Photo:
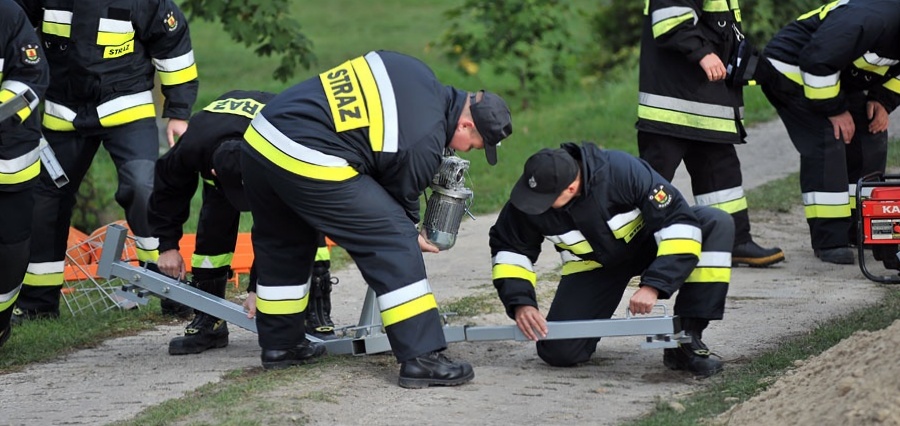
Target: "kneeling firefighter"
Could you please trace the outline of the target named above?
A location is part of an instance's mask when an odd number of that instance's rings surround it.
[[[198,175],[202,181],[202,205],[197,228],[196,247],[191,259],[192,286],[224,299],[227,281],[232,276],[231,264],[237,239],[241,212],[249,210],[243,187],[239,156],[242,137],[251,120],[274,94],[262,92],[237,90],[225,93],[191,118],[191,126],[174,147],[157,161],[154,188],[150,199],[149,216],[154,236],[160,240],[158,265],[160,272],[180,280],[185,278],[186,268],[179,250],[179,242],[183,235],[182,227],[190,215],[191,200],[196,191]],[[194,319],[186,326],[184,335],[170,341],[169,352],[173,355],[200,353],[208,349],[225,347],[228,343],[228,330],[225,321],[195,309]],[[310,330],[321,330],[322,338],[333,334],[334,325],[330,319],[330,294],[333,281],[329,273],[330,257],[324,236],[320,235],[320,245],[312,280],[319,296],[310,300]],[[255,291],[255,273],[251,270],[249,291]]]

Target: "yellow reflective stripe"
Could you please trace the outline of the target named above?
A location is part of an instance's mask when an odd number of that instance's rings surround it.
[[[305,311],[308,305],[309,297],[308,293],[298,300],[270,300],[262,299],[257,292],[257,309],[262,313],[273,315],[282,315],[297,314]]]
[[[812,87],[804,84],[804,94],[807,99],[816,100],[830,99],[834,98],[838,96],[840,92],[840,80],[835,85],[827,87]]]
[[[371,123],[369,131],[369,138],[379,137],[382,141],[382,152],[397,152],[399,147],[399,124],[397,106],[395,95],[390,77],[380,56],[377,52],[369,52],[365,57],[373,76],[378,89],[377,94],[379,98],[381,111],[379,115],[375,115],[370,109],[369,113],[370,119],[376,119],[380,121]],[[367,98],[367,102],[371,102],[369,98],[376,95],[365,91]],[[375,124],[382,126],[382,131],[374,131]],[[373,131],[377,136],[373,136]]]
[[[105,18],[100,18],[99,22],[97,40],[97,45],[108,46],[119,46],[133,39],[134,37],[134,28],[131,21],[118,20]]]
[[[900,94],[900,77],[894,77],[883,84],[884,87],[898,94]]]
[[[282,151],[261,135],[251,123],[244,135],[245,140],[258,152],[270,161],[282,168],[293,173],[314,179],[330,181],[343,181],[351,178],[359,174],[356,170],[349,166],[339,167],[322,166],[305,162],[291,156]],[[264,116],[258,114],[257,119]]]
[[[676,16],[668,17],[665,19],[655,23],[652,26],[652,32],[655,39],[667,33],[679,25],[687,21],[692,21],[695,23],[697,19],[694,10],[688,10],[690,11]]]
[[[56,131],[74,131],[75,129],[73,123],[69,121],[66,121],[48,114],[44,112],[42,125],[48,129]]]
[[[598,269],[603,266],[599,263],[594,261],[588,260],[583,260],[579,261],[573,261],[567,262],[563,265],[561,275],[567,275],[582,272]]]
[[[891,66],[896,64],[897,61],[881,57],[876,54],[868,52],[865,55],[857,59],[853,63],[853,65],[862,70],[878,74],[884,76]]]
[[[618,214],[612,217],[607,223],[609,227],[613,232],[614,236],[619,239],[623,239],[626,243],[630,241],[639,230],[643,228],[644,223],[643,218],[639,209],[635,209],[625,213]]]
[[[0,104],[1,104],[11,99],[18,94],[7,87],[3,87],[0,91]],[[24,121],[31,113],[33,109],[27,105],[21,109],[17,111],[16,115],[19,117],[20,121]],[[4,82],[3,85],[6,86],[8,82]]]
[[[697,115],[651,107],[639,104],[638,111],[639,118],[695,128],[738,134],[738,129],[734,119],[727,119],[707,117]]]
[[[122,96],[103,103],[97,106],[97,111],[102,127],[112,127],[128,123],[145,118],[151,118],[155,117],[155,108],[153,102],[151,91],[146,91],[138,93]]]
[[[198,77],[198,72],[195,64],[179,71],[171,72],[164,72],[160,71],[158,72],[160,79],[162,85],[171,86],[185,83],[194,80]]]
[[[797,18],[798,21],[806,19],[813,16],[817,15],[820,20],[824,19],[827,14],[832,10],[843,5],[847,4],[849,0],[837,0],[822,6],[804,14]]]
[[[818,218],[822,219],[831,218],[845,218],[850,216],[851,209],[849,203],[848,204],[835,206],[833,205],[813,205],[805,206],[805,215],[807,219],[813,219]]]
[[[748,207],[747,200],[744,196],[740,199],[736,200],[722,203],[712,204],[709,206],[725,211],[726,213],[733,214],[747,209]]]
[[[53,23],[55,22],[44,21],[42,24],[42,30],[43,34],[47,34],[54,35],[67,38],[70,38],[71,30],[71,25],[69,24]]]
[[[74,127],[73,122],[76,117],[76,113],[72,110],[60,104],[45,99],[44,105],[43,126],[51,130],[62,131],[73,131]]]
[[[64,273],[62,272],[56,273],[36,274],[27,271],[23,279],[23,284],[33,286],[62,286],[64,279]]]
[[[429,293],[418,298],[381,312],[382,321],[385,327],[389,326],[414,317],[432,309],[437,309],[437,304],[433,294]]]
[[[36,93],[32,90],[30,86],[22,82],[15,80],[8,80],[1,83],[0,88],[0,103],[5,102],[17,95],[28,93],[32,94],[34,99],[28,103],[29,104],[22,108],[17,112],[17,114],[22,122],[29,117],[33,111],[37,108],[40,101]]]
[[[365,100],[351,61],[347,61],[334,68],[319,74],[332,115],[333,123],[337,132],[342,132],[367,127],[369,122],[365,105]]]
[[[669,255],[682,254],[692,254],[699,257],[701,252],[701,243],[692,239],[667,239],[660,242],[658,247],[657,256],[658,257]]]
[[[726,12],[730,11],[729,4],[727,0],[705,0],[701,9],[705,12]]]
[[[4,294],[0,294],[0,312],[3,312],[11,308],[15,302],[18,296],[21,286],[19,285],[9,292]]]
[[[8,185],[22,183],[31,180],[39,175],[41,168],[41,164],[38,158],[33,163],[21,171],[13,173],[0,173],[0,184],[6,184]]]
[[[180,84],[196,79],[198,75],[193,52],[192,50],[187,53],[174,58],[164,59],[153,59],[152,61],[158,72],[162,84],[168,86]]]
[[[330,261],[331,256],[330,255],[330,251],[327,246],[325,247],[319,247],[316,252],[315,261]]]
[[[366,108],[369,120],[369,136],[371,149],[375,152],[379,152],[383,150],[384,142],[384,127],[382,106],[377,84],[367,61],[361,56],[350,61],[358,79],[363,94],[365,94]]]
[[[799,85],[804,85],[803,79],[801,73],[799,66],[790,64],[771,58],[766,58],[778,72],[782,73],[785,77]]]
[[[532,286],[536,285],[536,273],[529,270],[521,266],[508,264],[495,264],[492,269],[492,279],[494,280],[501,279],[516,278],[528,281]]]
[[[113,127],[133,122],[145,118],[151,118],[155,117],[155,109],[153,104],[147,104],[133,107],[123,110],[100,119],[100,123],[102,127]]]
[[[97,41],[97,45],[108,46],[119,46],[126,43],[130,41],[134,38],[134,32],[126,33],[120,33],[98,32]]]
[[[591,245],[587,241],[583,241],[573,245],[567,245],[563,243],[557,243],[556,246],[561,248],[572,252],[579,255],[585,254],[593,252]]]
[[[142,262],[154,262],[158,259],[159,255],[158,250],[155,249],[149,250],[136,247],[135,249],[138,260]]]
[[[230,266],[233,258],[233,253],[228,253],[216,255],[205,255],[194,253],[191,257],[191,264],[192,268],[204,268],[211,269]]]
[[[719,267],[696,267],[684,282],[690,283],[726,283],[730,282],[731,268]]]

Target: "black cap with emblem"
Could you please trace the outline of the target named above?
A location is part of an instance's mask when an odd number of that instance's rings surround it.
[[[578,174],[579,167],[576,161],[568,152],[561,148],[555,149],[545,148],[534,154],[526,161],[523,173],[513,188],[509,201],[517,208],[526,214],[537,215],[546,212],[567,187],[574,182]]]

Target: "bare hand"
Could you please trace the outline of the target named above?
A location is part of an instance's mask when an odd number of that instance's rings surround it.
[[[852,140],[855,133],[855,124],[851,115],[848,111],[846,111],[836,116],[829,117],[834,129],[834,139],[843,140],[845,144],[849,144]]]
[[[188,122],[184,120],[171,118],[168,121],[166,132],[167,137],[167,141],[170,148],[174,146],[177,137],[179,137],[184,134],[187,130],[188,126]]]
[[[650,286],[644,285],[639,288],[631,297],[629,303],[629,308],[632,314],[650,314],[658,299],[658,290]]]
[[[889,121],[889,114],[881,103],[877,101],[867,101],[867,116],[870,121],[869,124],[868,129],[872,134],[883,132],[888,129]]]
[[[244,309],[247,313],[247,318],[252,319],[255,317],[257,309],[256,308],[256,292],[248,292],[247,298],[243,301],[243,305]]]
[[[420,233],[418,236],[418,243],[420,248],[423,253],[439,253],[440,249],[427,241]]]
[[[515,307],[515,320],[518,327],[529,340],[536,341],[540,338],[546,337],[548,330],[546,321],[537,308],[529,305],[520,305]]]
[[[706,74],[710,82],[724,80],[726,76],[726,68],[720,58],[714,53],[709,53],[701,59],[699,63],[701,67]]]
[[[182,257],[180,253],[177,249],[170,249],[160,254],[157,263],[159,270],[166,275],[179,280],[183,280],[185,276],[185,265]]]

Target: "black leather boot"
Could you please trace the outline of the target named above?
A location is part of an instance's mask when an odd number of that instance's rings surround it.
[[[261,355],[262,364],[265,369],[281,369],[296,365],[303,365],[312,362],[317,358],[325,354],[326,349],[323,343],[305,341],[293,348],[284,350],[274,349],[263,349]]]
[[[752,267],[766,267],[783,261],[785,258],[783,251],[777,247],[767,249],[760,246],[751,240],[745,243],[734,246],[732,253],[732,266],[746,265]]]
[[[472,366],[468,363],[463,361],[457,362],[452,361],[440,352],[431,352],[402,363],[400,368],[399,379],[399,386],[412,389],[423,388],[430,386],[453,386],[463,384],[474,379],[474,372]]]
[[[702,332],[706,327],[708,320],[696,319],[683,319],[682,324],[684,331],[691,336],[691,341],[688,343],[680,343],[678,348],[664,349],[664,365],[673,370],[685,370],[702,377],[709,377],[722,371],[724,367],[723,363],[716,359],[710,357],[711,353],[707,347],[702,341]]]
[[[311,335],[323,340],[335,339],[334,324],[330,316],[331,310],[331,296],[333,285],[340,281],[335,277],[331,277],[329,270],[330,262],[326,261],[317,261],[314,266],[311,278],[311,287],[309,301],[306,312],[306,328]]]
[[[184,335],[172,339],[169,344],[169,354],[173,355],[196,354],[201,353],[209,349],[227,347],[229,332],[225,321],[201,312],[195,316],[194,320],[185,328]]]

